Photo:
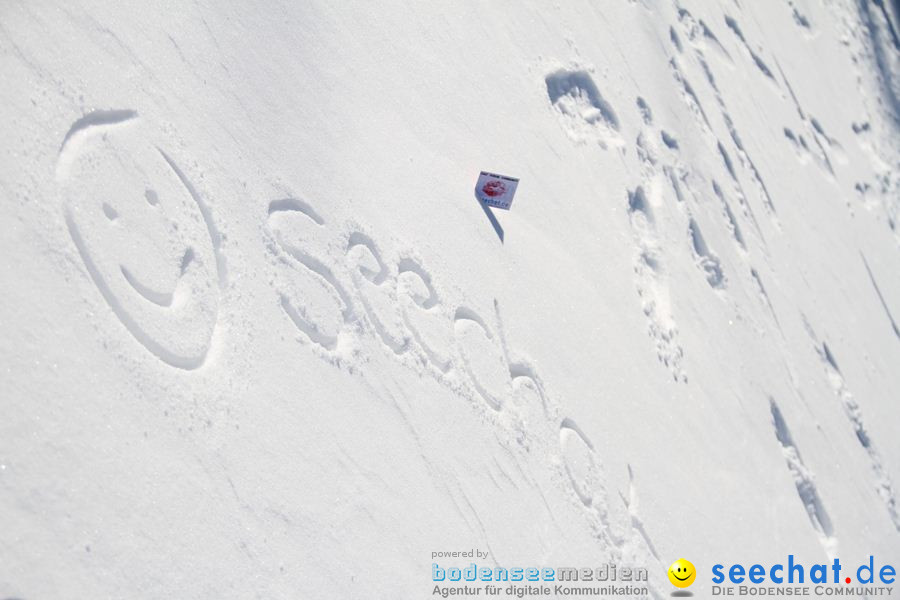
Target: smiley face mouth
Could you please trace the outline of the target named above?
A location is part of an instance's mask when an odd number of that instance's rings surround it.
[[[120,271],[129,285],[139,294],[145,299],[152,303],[165,308],[172,307],[177,287],[171,291],[166,292],[154,290],[149,286],[143,283],[136,277],[131,272],[126,266],[120,264]],[[192,248],[188,246],[180,262],[180,269],[179,282],[184,275],[194,258],[194,252]]]
[[[672,576],[676,578],[677,580],[681,581],[685,581],[691,577],[691,575],[690,574],[683,578],[680,578],[672,572]]]

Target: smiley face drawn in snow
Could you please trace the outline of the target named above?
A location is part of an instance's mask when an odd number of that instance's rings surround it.
[[[225,282],[224,263],[218,249],[220,239],[205,203],[175,161],[141,134],[140,122],[134,117],[120,123],[83,118],[72,127],[60,151],[57,178],[61,192],[67,229],[89,276],[112,311],[138,342],[168,365],[184,369],[195,369],[203,364],[208,354],[217,320],[220,288]]]

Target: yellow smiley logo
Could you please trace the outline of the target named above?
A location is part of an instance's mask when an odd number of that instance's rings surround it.
[[[680,558],[673,563],[669,568],[667,573],[670,581],[673,585],[679,588],[685,588],[691,585],[694,581],[696,577],[696,570],[693,564],[684,558]]]

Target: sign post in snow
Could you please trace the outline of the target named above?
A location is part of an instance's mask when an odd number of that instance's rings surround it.
[[[509,210],[518,184],[518,179],[502,175],[482,171],[478,179],[476,187],[476,195],[481,202],[486,205],[506,210]]]

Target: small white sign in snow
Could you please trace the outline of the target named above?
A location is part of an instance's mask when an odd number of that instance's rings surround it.
[[[487,205],[505,210],[509,210],[519,181],[518,179],[502,175],[482,171],[478,179],[476,187],[476,195],[481,202]]]

